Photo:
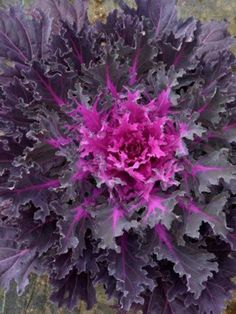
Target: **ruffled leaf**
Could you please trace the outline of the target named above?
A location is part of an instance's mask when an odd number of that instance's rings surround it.
[[[0,247],[0,282],[2,287],[9,290],[10,281],[15,280],[17,284],[17,289],[18,293],[23,293],[25,288],[29,282],[28,277],[30,273],[36,271],[38,267],[37,255],[34,250],[30,250],[26,249],[22,250],[5,247]]]
[[[120,240],[121,242],[121,253],[115,253],[115,251],[110,251],[108,258],[108,264],[109,274],[115,277],[117,281],[116,286],[117,291],[120,291],[122,295],[120,298],[120,303],[123,309],[129,310],[133,302],[143,304],[144,300],[140,295],[145,289],[147,287],[152,290],[154,287],[154,282],[150,279],[146,277],[146,272],[143,268],[147,265],[147,261],[146,257],[139,254],[137,254],[137,248],[140,247],[137,237],[123,235]]]

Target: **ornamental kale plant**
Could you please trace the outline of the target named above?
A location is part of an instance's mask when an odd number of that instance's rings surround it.
[[[87,17],[87,2],[82,0],[71,2],[64,0],[44,0],[27,10],[17,6],[0,11],[0,55],[1,59],[0,82],[0,235],[0,285],[6,289],[14,278],[18,286],[18,293],[22,293],[28,283],[28,277],[31,272],[48,274],[53,290],[51,300],[72,309],[83,299],[90,310],[96,302],[95,286],[103,285],[108,298],[115,298],[118,313],[141,310],[147,314],[195,313],[208,314],[220,314],[235,287],[231,279],[236,273],[236,210],[236,77],[233,71],[236,61],[230,50],[233,40],[227,30],[227,22],[214,22],[202,23],[191,17],[185,20],[178,19],[175,0],[136,0],[137,8],[131,8],[123,1],[119,1],[120,9],[110,13],[105,23],[90,24]]]

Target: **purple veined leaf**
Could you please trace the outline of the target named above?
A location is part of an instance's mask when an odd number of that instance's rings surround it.
[[[32,12],[32,16],[33,16],[32,20],[27,21],[29,22],[28,27],[30,30],[29,34],[32,48],[34,53],[34,56],[37,56],[39,59],[44,58],[48,55],[50,51],[49,44],[50,37],[52,29],[52,20],[47,13],[43,13],[43,11],[39,9],[38,11]]]
[[[150,18],[154,26],[155,32],[157,37],[162,37],[164,33],[165,34],[168,34],[175,24],[176,24],[177,20],[177,16],[176,1],[174,0],[167,0],[169,1],[163,0],[156,1],[154,0],[148,0],[147,3]]]
[[[173,194],[174,195],[167,195],[161,196],[155,195],[151,195],[149,200],[147,204],[147,210],[145,215],[144,216],[143,220],[146,224],[152,228],[153,227],[157,224],[161,223],[166,226],[166,228],[170,229],[173,221],[176,217],[173,211],[175,207],[178,202],[177,198],[178,194],[177,195]]]
[[[137,49],[141,48],[145,48],[140,55],[141,60],[146,64],[147,62],[146,56],[148,56],[152,53],[153,47],[148,42],[149,37],[145,30],[147,30],[143,22],[139,18],[138,16],[131,13],[131,15],[120,14],[119,11],[116,10],[109,13],[108,15],[106,24],[98,22],[97,25],[97,30],[101,35],[103,39],[103,44],[101,44],[98,37],[94,44],[94,49],[96,49],[97,53],[104,53],[104,50],[106,43],[107,38],[116,44],[116,48],[119,55],[120,55],[119,60],[122,55],[122,64],[125,58],[130,64],[130,58],[133,53],[132,59],[134,59]]]
[[[173,280],[171,277],[171,280],[157,280],[157,287],[153,291],[150,296],[146,297],[143,313],[146,314],[153,314],[157,313],[166,314],[174,314],[178,313],[189,314],[198,314],[197,306],[192,305],[187,308],[184,302],[185,298],[184,293],[187,289],[185,285],[182,283],[180,278]],[[170,292],[172,289],[175,284],[176,295],[170,298]]]
[[[49,202],[53,189],[60,187],[60,181],[57,179],[46,179],[41,177],[40,174],[36,174],[32,173],[21,175],[21,180],[14,183],[13,187],[6,188],[0,190],[0,196],[1,200],[11,200],[11,205],[6,211],[7,215],[19,216],[19,210],[20,206],[32,202],[36,207],[40,207],[44,212],[42,215],[41,219],[45,218],[49,212]]]
[[[204,66],[203,68],[202,75],[204,78],[205,82],[202,89],[200,91],[201,106],[198,108],[198,112],[200,112],[200,117],[198,118],[206,123],[214,123],[217,127],[221,119],[221,115],[226,111],[224,106],[226,102],[233,102],[235,98],[235,91],[232,95],[230,84],[234,85],[235,76],[231,76],[229,84],[228,82],[227,92],[224,91],[223,85],[221,89],[219,82],[221,82],[227,72],[227,68],[231,55],[226,51],[219,53],[219,60],[212,62],[204,62]]]
[[[94,285],[94,276],[98,271],[98,267],[96,261],[97,256],[98,258],[98,253],[96,247],[86,238],[86,248],[83,253],[83,256],[78,257],[76,253],[71,252],[71,250],[66,254],[59,255],[58,254],[53,266],[53,271],[50,280],[53,286],[54,290],[51,297],[51,300],[58,303],[59,307],[63,305],[67,305],[70,310],[74,309],[78,302],[81,300],[86,302],[88,310],[92,308],[96,302],[96,291]]]
[[[116,1],[120,7],[124,12],[130,13],[131,12],[131,8],[126,4],[124,0],[116,0]]]
[[[231,143],[235,143],[236,141],[236,123],[229,123],[227,126],[223,127],[222,132],[223,130],[224,136],[223,134],[223,138],[225,138]]]
[[[63,65],[59,66],[59,69],[51,72],[49,67],[42,61],[34,61],[29,69],[24,74],[25,78],[31,89],[31,93],[34,97],[38,104],[42,99],[44,104],[54,104],[59,107],[66,105],[69,101],[69,91],[74,88],[76,74],[72,72],[67,70]],[[65,85],[65,78],[67,82]],[[33,87],[34,92],[32,92]],[[30,111],[30,107],[28,110]]]
[[[158,52],[156,47],[152,45],[148,42],[148,35],[145,30],[139,29],[141,30],[137,30],[137,34],[135,34],[135,38],[137,38],[136,40],[135,47],[131,61],[131,65],[129,69],[129,86],[133,86],[142,80],[143,76],[143,73],[149,69],[150,68],[154,66],[154,59],[156,55],[157,57]]]
[[[170,92],[170,88],[166,88],[168,89],[162,91],[158,97],[157,102],[158,110],[158,114],[162,116],[165,116],[168,112],[171,105],[170,99],[169,98]]]
[[[230,229],[231,231],[227,236],[229,242],[233,250],[234,249],[236,248],[236,214],[235,205],[235,201],[233,198],[232,203],[233,204],[230,204],[226,210],[226,217],[227,225]],[[233,190],[232,187],[231,189]]]
[[[26,63],[28,61],[32,59],[32,49],[29,38],[27,32],[25,28],[18,19],[17,17],[12,14],[8,15],[5,11],[1,10],[0,13],[0,26],[1,30],[0,32],[1,40],[0,53],[1,57],[9,58],[13,63],[14,61],[22,63]]]
[[[194,303],[199,307],[199,311],[202,313],[206,312],[211,313],[221,314],[225,309],[228,303],[224,302],[232,297],[232,293],[235,288],[235,284],[233,282],[231,278],[235,275],[235,262],[232,258],[227,257],[221,266],[218,273],[214,275],[214,277],[209,280],[205,283],[205,289],[202,293],[200,297],[196,302],[191,295],[188,295],[185,301],[185,304]]]
[[[163,242],[168,249],[173,253],[174,253],[174,250],[172,244],[170,240],[167,232],[165,226],[164,228],[161,224],[157,224],[155,227],[155,231],[161,242]]]
[[[191,43],[185,42],[184,42],[181,47],[180,51],[178,51],[175,55],[173,63],[176,69],[180,68],[180,66],[187,67],[188,63],[190,68],[191,67],[193,62],[193,58],[192,57],[193,51],[195,44],[195,42],[189,42]]]
[[[37,209],[30,205],[26,207],[20,212],[20,216],[17,220],[20,227],[18,231],[18,236],[16,240],[26,244],[30,248],[35,248],[39,257],[40,257],[46,253],[54,246],[57,241],[58,241],[59,237],[56,226],[56,222],[55,217],[51,216],[46,217],[45,221],[37,220],[35,218],[35,214],[37,211]]]
[[[85,104],[80,104],[74,97],[73,99],[76,104],[76,109],[75,109],[68,114],[73,117],[74,116],[78,113],[82,118],[83,121],[85,125],[90,131],[94,132],[98,132],[101,128],[101,118],[100,114],[97,109],[99,103],[101,98],[101,95],[98,95],[95,100],[91,108],[87,108]]]
[[[53,292],[51,296],[51,301],[56,302],[59,307],[65,305],[71,310],[73,310],[79,302],[81,300],[86,302],[88,310],[92,308],[96,302],[96,291],[93,285],[93,283],[89,274],[84,272],[78,274],[76,269],[74,267],[63,279],[52,278],[50,281],[53,287]]]
[[[106,68],[106,84],[107,90],[111,92],[111,93],[114,98],[118,98],[116,97],[118,96],[116,88],[111,78],[110,73],[109,65],[107,63]]]
[[[148,16],[149,13],[148,8],[148,0],[135,0],[137,7],[137,12],[139,16]]]
[[[63,137],[60,137],[56,138],[51,138],[45,141],[48,143],[48,144],[55,148],[60,148],[62,146],[69,145],[67,144],[71,143],[71,139],[68,139]]]
[[[64,86],[64,77],[60,74],[57,73],[50,76],[46,75],[45,71],[42,66],[39,62],[34,62],[31,68],[27,73],[27,77],[28,77],[30,81],[34,83],[36,88],[35,89],[41,99],[43,98],[44,102],[52,102],[59,106],[62,106],[66,103],[68,90],[68,86]],[[70,76],[73,81],[73,75],[65,72],[64,74]],[[69,79],[69,84],[73,84],[72,83]]]
[[[215,21],[211,21],[201,25],[201,32],[199,36],[198,48],[196,53],[200,57],[202,56],[209,62],[214,54],[209,53],[213,51],[215,52],[213,53],[218,53],[227,50],[233,45],[234,41],[233,37],[230,34],[228,30],[228,25],[229,24],[224,21],[220,22]]]
[[[40,125],[38,126],[39,132],[38,138],[39,136],[41,141],[41,146],[36,144],[36,146],[40,149],[45,149],[47,148],[43,146],[51,146],[52,150],[55,149],[63,149],[64,147],[68,147],[73,144],[73,140],[70,134],[66,129],[65,131],[65,125],[72,119],[66,115],[65,117],[65,121],[61,122],[59,116],[57,112],[50,112],[48,109],[44,108],[38,108],[39,112],[38,116],[40,116],[39,121],[40,119]],[[40,129],[44,129],[44,130],[43,134],[42,131],[40,134]],[[48,115],[51,115],[50,120],[48,119]],[[55,154],[54,159],[57,157]],[[44,159],[49,161],[48,158]],[[48,149],[49,153],[50,149]]]
[[[52,20],[49,16],[47,11],[43,12],[40,8],[37,10],[30,11],[25,15],[23,9],[19,7],[11,7],[9,13],[13,18],[18,20],[25,29],[32,51],[32,57],[29,61],[35,58],[41,59],[47,57],[50,52],[49,43],[51,33],[52,29]]]
[[[232,144],[236,142],[236,123],[233,121],[229,121],[228,125],[225,126],[221,129],[214,132],[209,132],[208,134],[208,138],[217,138],[225,140],[230,143]]]
[[[206,132],[206,129],[200,124],[202,123],[196,123],[196,122],[192,120],[187,122],[188,123],[184,122],[180,123],[180,129],[181,137],[192,140],[193,142],[195,141],[195,137],[202,138],[203,134],[204,136]],[[192,118],[194,117],[190,117]]]
[[[0,167],[1,171],[4,171],[4,169],[11,168],[11,164],[15,157],[16,157],[13,151],[6,150],[5,151],[4,146],[1,142],[0,147],[1,154],[0,161]],[[15,146],[13,141],[11,147],[13,148]]]
[[[53,34],[53,37],[51,37],[51,43],[50,47],[52,51],[51,51],[57,64],[63,65],[67,68],[73,68],[73,71],[77,73],[80,76],[84,67],[89,67],[89,65],[93,60],[93,54],[90,35],[89,36],[90,29],[87,24],[79,33],[76,33],[74,28],[70,24],[63,22],[59,28],[60,34]]]
[[[186,42],[190,42],[193,40],[195,32],[197,28],[197,20],[193,17],[189,17],[189,18],[182,20],[180,20],[177,24],[173,33],[174,37],[177,39],[185,39]]]
[[[215,259],[215,255],[208,252],[208,251],[201,249],[195,244],[185,244],[185,246],[179,246],[174,243],[171,238],[167,229],[163,226],[159,224],[154,229],[154,233],[152,234],[153,240],[150,241],[150,249],[155,251],[156,256],[158,260],[166,259],[174,263],[174,271],[180,275],[180,277],[186,277],[187,282],[188,290],[194,294],[195,299],[198,299],[202,292],[204,288],[204,284],[209,278],[213,277],[213,272],[218,272],[218,266],[217,262],[211,261]],[[160,242],[155,242],[155,238],[156,236],[156,241]]]
[[[34,98],[31,91],[30,92],[29,87],[28,85],[23,83],[19,78],[15,77],[8,86],[5,87],[6,94],[7,96],[3,103],[4,108],[10,113],[8,114],[13,114],[14,116],[14,111],[17,111],[23,120],[23,116],[25,120],[25,123],[34,121],[34,119],[27,119],[27,117],[21,112],[20,114],[21,107],[19,107],[27,104],[31,104],[34,100]]]
[[[113,217],[113,221],[112,225],[113,231],[114,232],[115,228],[116,230],[117,225],[119,222],[120,218],[122,218],[124,214],[123,213],[122,211],[116,208],[114,208],[113,211],[112,215]]]
[[[16,241],[16,239],[18,235],[19,229],[11,225],[5,226],[1,221],[0,228],[0,247],[5,247],[13,249],[17,249],[18,247]],[[0,211],[2,212],[3,211],[5,206],[7,207],[9,205],[6,201],[5,203],[3,202],[0,207]],[[1,215],[0,216],[2,219]]]
[[[105,256],[105,260],[98,264],[99,269],[96,275],[95,282],[97,284],[102,284],[105,290],[107,296],[109,300],[114,297],[114,298],[118,298],[119,292],[117,292],[116,287],[116,279],[112,276],[109,275],[109,271],[106,264],[103,262],[107,259],[106,258]],[[103,258],[99,258],[99,260],[101,259]]]
[[[4,226],[1,222],[0,227],[0,237],[3,241],[7,239],[8,240],[13,240],[17,237],[18,231],[18,229],[12,226]]]
[[[125,0],[117,0],[117,1],[121,8],[125,13],[131,14],[135,14],[135,13],[140,17],[144,16],[147,17],[149,16],[149,9],[148,11],[149,5],[148,0],[135,0],[136,6],[136,13],[135,10],[130,8],[126,3]]]
[[[27,64],[35,57],[41,58],[46,56],[49,50],[49,37],[51,33],[51,21],[49,17],[41,11],[31,13],[35,17],[29,16],[25,16],[24,13],[20,7],[14,8],[12,6],[8,12],[1,10],[0,15],[0,35],[1,39],[0,52],[0,56],[4,59],[9,61],[12,63],[11,67],[3,67],[3,73],[1,74],[3,83],[7,83],[6,77],[8,76],[12,78],[15,76],[20,76],[18,70],[27,68],[26,64]]]
[[[58,254],[53,262],[51,261],[49,262],[48,267],[50,267],[58,280],[63,280],[70,272],[73,268],[75,263],[76,262],[72,260],[72,251],[70,250],[66,253],[62,254]]]
[[[60,23],[64,22],[71,26],[75,26],[76,32],[80,32],[83,27],[86,17],[88,4],[88,0],[75,0],[72,5],[71,1],[64,0],[47,0],[43,2],[37,1],[34,5],[37,9],[39,8],[42,10],[50,10],[50,16],[54,19],[53,23],[55,33],[60,31]]]
[[[117,93],[121,91],[124,87],[126,81],[128,83],[129,79],[128,74],[128,70],[126,65],[121,65],[109,55],[103,64],[95,65],[87,69],[83,69],[83,73],[85,77],[81,79],[85,82],[87,87],[97,91],[92,96],[96,97],[102,90],[106,96],[108,91],[112,96],[116,98],[118,95]]]
[[[43,173],[47,173],[49,177],[60,176],[61,172],[61,171],[58,170],[61,169],[66,161],[65,160],[64,156],[59,156],[56,154],[57,148],[54,147],[45,143],[38,143],[40,144],[35,144],[32,148],[25,151],[25,158],[18,158],[17,161],[17,165],[21,167],[31,168],[33,164],[38,166],[42,174]],[[61,149],[63,149],[63,146],[60,146]]]
[[[193,166],[192,171],[192,175],[198,179],[199,185],[199,191],[201,192],[205,191],[209,191],[209,186],[218,184],[221,177],[228,184],[230,180],[234,179],[236,174],[236,170],[234,166],[227,160],[228,150],[224,148],[219,151],[211,153],[198,159],[198,163]]]
[[[183,68],[187,73],[187,71],[195,68],[197,61],[195,57],[195,49],[197,41],[196,37],[197,27],[197,21],[193,18],[189,18],[186,20],[177,22],[175,26],[175,30],[169,35],[167,41],[161,41],[159,44],[163,53],[160,57],[169,67],[174,66],[176,71]]]
[[[136,51],[135,55],[132,61],[132,67],[131,65],[129,76],[130,74],[130,80],[129,82],[131,86],[135,84],[137,80],[137,68],[140,56],[140,49],[139,47]]]
[[[5,289],[9,289],[10,281],[15,280],[17,284],[17,290],[19,294],[23,293],[25,288],[29,282],[28,277],[31,272],[37,272],[38,266],[38,262],[37,255],[34,249],[31,250],[27,249],[20,250],[18,249],[12,249],[7,247],[0,247],[0,285]]]
[[[80,64],[83,64],[84,62],[84,58],[81,51],[79,51],[79,49],[76,45],[73,39],[73,37],[72,39],[70,35],[69,37],[69,41],[71,44],[72,48],[73,48],[76,59],[78,60]]]
[[[54,44],[53,47],[55,50],[55,55],[58,60],[58,63],[62,63],[63,64],[68,65],[67,61],[70,60],[70,64],[73,64],[73,66],[80,76],[82,69],[82,65],[90,66],[88,65],[93,59],[90,42],[87,37],[88,33],[87,35],[88,30],[84,29],[83,31],[78,34],[73,31],[70,26],[64,23],[61,32],[63,32],[63,36],[59,35],[54,35],[53,40]],[[64,54],[60,54],[63,50]]]
[[[88,0],[77,0],[75,1],[74,2],[74,6],[76,13],[76,22],[77,32],[79,32],[81,30],[86,19],[88,6]]]
[[[93,229],[93,224],[92,219],[87,211],[81,207],[77,207],[77,208],[73,210],[67,209],[70,213],[66,214],[66,218],[58,222],[58,226],[60,230],[61,237],[60,242],[60,247],[62,247],[58,250],[62,253],[66,253],[70,248],[77,252],[78,256],[82,256],[83,252],[86,248],[85,241],[86,232]]]
[[[154,284],[153,280],[146,277],[146,272],[143,268],[147,265],[147,257],[140,254],[135,253],[139,246],[138,239],[134,236],[129,236],[125,233],[120,239],[121,252],[117,254],[115,251],[110,251],[108,258],[109,264],[108,268],[109,270],[109,274],[115,277],[117,281],[116,287],[117,291],[120,291],[122,295],[120,301],[121,308],[125,310],[129,310],[133,302],[143,304],[144,301],[140,294],[145,291],[145,287],[149,287],[150,291],[154,288]]]
[[[129,230],[138,226],[138,221],[131,221],[127,218],[123,209],[116,206],[113,207],[108,205],[103,208],[98,208],[94,215],[96,221],[96,225],[94,226],[95,236],[102,241],[99,245],[102,248],[110,248],[119,251],[120,247],[116,243],[118,237],[122,236],[124,232]]]
[[[190,201],[190,202],[180,204],[182,205],[187,215],[183,214],[185,222],[185,229],[184,234],[197,239],[200,235],[199,233],[202,222],[208,223],[212,228],[215,235],[219,235],[221,237],[227,242],[228,242],[227,238],[231,231],[231,228],[227,227],[225,214],[223,210],[228,200],[229,196],[228,192],[223,192],[215,196],[214,196],[210,202],[202,208]]]

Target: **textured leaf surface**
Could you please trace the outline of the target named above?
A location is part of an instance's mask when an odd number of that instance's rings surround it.
[[[132,237],[126,238],[124,235],[121,239],[121,253],[117,254],[113,251],[111,251],[108,257],[109,263],[109,274],[115,277],[117,281],[116,289],[121,292],[121,297],[120,301],[123,308],[128,310],[131,306],[132,302],[143,304],[143,298],[138,295],[143,291],[144,291],[145,287],[149,287],[152,290],[154,286],[153,280],[146,277],[146,271],[142,268],[147,265],[146,256],[137,255],[136,251],[139,246],[138,240]]]
[[[1,286],[5,288],[5,289],[9,289],[10,281],[15,280],[18,285],[18,293],[22,293],[29,282],[28,277],[30,273],[34,271],[37,267],[37,257],[34,250],[30,251],[31,250],[21,250],[13,249],[6,247],[0,247],[0,271],[1,277],[0,275]]]

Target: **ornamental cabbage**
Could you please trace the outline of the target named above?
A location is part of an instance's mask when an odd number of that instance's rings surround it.
[[[221,314],[235,286],[231,279],[236,273],[236,96],[235,57],[230,49],[234,41],[227,30],[227,23],[214,21],[203,23],[191,17],[184,19],[178,18],[175,0],[136,0],[136,8],[130,8],[124,1],[119,0],[119,9],[110,13],[106,22],[90,23],[87,17],[87,0],[44,0],[27,10],[19,6],[0,11],[0,273],[0,285],[7,290],[12,279],[16,281],[19,295],[28,284],[28,277],[31,272],[48,274],[53,290],[51,299],[60,306],[67,306],[71,311],[82,299],[90,310],[96,302],[96,285],[103,285],[108,298],[116,299],[116,308],[119,313],[141,310],[145,314],[169,314],[180,313]]]

